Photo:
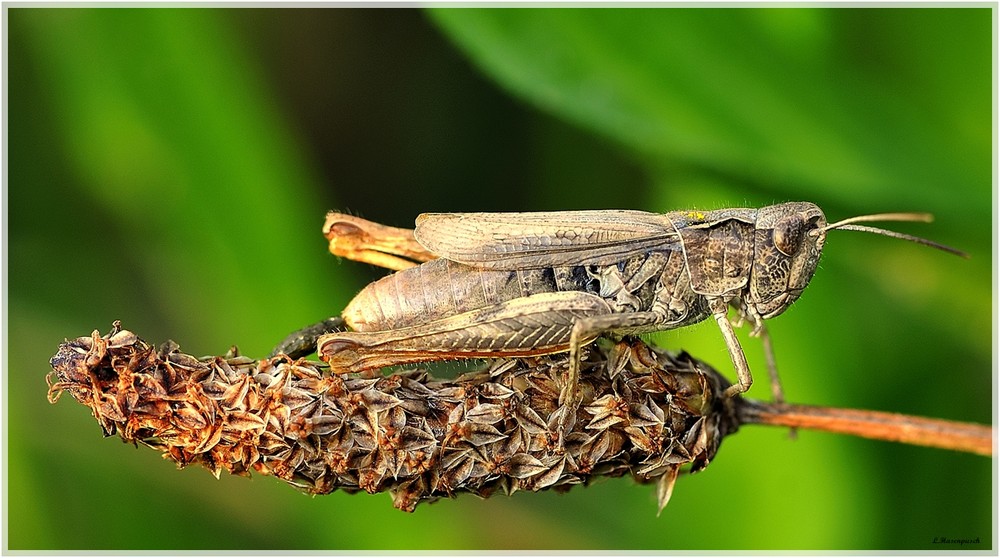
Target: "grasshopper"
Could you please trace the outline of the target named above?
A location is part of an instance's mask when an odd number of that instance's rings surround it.
[[[905,239],[967,257],[963,252],[925,239],[854,223],[876,221],[931,221],[926,213],[892,213],[860,216],[828,224],[822,210],[811,202],[789,202],[757,209],[741,208],[706,211],[676,211],[663,214],[624,210],[517,213],[431,213],[418,216],[415,230],[392,228],[331,211],[323,229],[334,254],[396,270],[364,288],[348,305],[341,316],[353,331],[319,335],[317,351],[336,373],[418,362],[469,358],[516,357],[569,352],[569,372],[560,400],[567,404],[576,398],[582,348],[604,334],[627,335],[685,327],[712,317],[721,330],[739,381],[725,390],[727,398],[748,391],[754,380],[728,313],[732,308],[763,342],[775,400],[783,401],[773,351],[764,321],[777,316],[797,300],[815,273],[828,230],[857,230]]]

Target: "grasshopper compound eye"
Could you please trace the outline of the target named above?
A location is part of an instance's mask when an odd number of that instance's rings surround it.
[[[803,236],[807,226],[802,216],[798,215],[792,215],[778,222],[773,231],[773,239],[775,247],[783,254],[790,257],[797,253],[801,247]]]

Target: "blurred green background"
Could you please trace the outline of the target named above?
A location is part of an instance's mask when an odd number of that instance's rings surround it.
[[[620,478],[573,491],[442,501],[409,515],[393,510],[388,495],[306,497],[271,477],[214,479],[199,467],[179,471],[151,451],[104,438],[88,411],[67,397],[54,406],[45,402],[47,362],[61,340],[108,329],[114,319],[155,344],[171,338],[193,354],[221,354],[234,342],[250,356],[262,356],[291,330],[338,312],[359,288],[384,272],[329,256],[319,228],[331,207],[397,226],[409,226],[418,212],[629,208],[660,212],[810,200],[822,206],[831,220],[884,211],[933,211],[936,223],[890,226],[960,247],[973,256],[967,261],[905,242],[852,232],[831,232],[820,268],[800,303],[770,323],[787,395],[794,402],[883,410],[986,423],[992,422],[993,11],[989,8],[907,9],[43,9],[7,8],[8,101],[6,448],[6,546],[10,549],[602,549],[986,550],[994,547],[993,462],[982,457],[806,431],[792,442],[784,429],[749,426],[727,440],[706,472],[680,479],[669,507],[657,518],[654,489]],[[732,376],[728,356],[714,323],[654,336],[662,346],[687,349]],[[760,345],[741,334],[759,381],[750,396],[769,398]],[[963,547],[934,544],[934,537],[981,539]]]

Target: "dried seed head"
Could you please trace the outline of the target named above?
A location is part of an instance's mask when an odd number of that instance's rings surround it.
[[[723,437],[737,428],[735,406],[740,400],[720,397],[728,383],[709,367],[685,354],[671,355],[634,340],[611,345],[596,344],[582,370],[584,401],[564,436],[554,430],[561,410],[558,401],[566,370],[566,355],[504,360],[501,366],[449,380],[435,380],[421,370],[407,370],[385,377],[330,376],[321,364],[279,356],[254,362],[232,350],[227,356],[198,359],[182,353],[170,342],[157,351],[131,332],[117,328],[103,338],[98,332],[62,344],[51,362],[56,382],[50,382],[49,399],[54,402],[63,390],[91,409],[105,433],[157,449],[180,466],[198,462],[217,475],[223,470],[242,475],[252,470],[278,477],[307,492],[321,495],[336,490],[392,493],[394,506],[410,512],[420,503],[466,491],[485,497],[498,492],[534,491],[586,483],[593,477],[631,474],[641,482],[656,482],[660,508],[666,504],[681,466],[700,471],[713,458]]]

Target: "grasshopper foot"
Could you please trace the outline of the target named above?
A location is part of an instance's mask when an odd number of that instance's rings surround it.
[[[580,364],[578,356],[571,353],[565,378],[560,392],[558,401],[559,407],[557,411],[558,417],[556,428],[561,440],[569,433],[576,421],[577,411],[582,401],[579,379],[580,375]]]

